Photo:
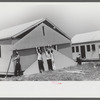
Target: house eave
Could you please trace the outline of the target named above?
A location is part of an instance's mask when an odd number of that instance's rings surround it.
[[[51,23],[52,27],[49,25],[49,27],[53,29],[53,30],[57,32],[66,38],[71,41],[71,38],[61,30],[59,28],[46,18],[44,18],[42,19],[36,23],[32,25],[21,31],[12,36],[10,36],[6,38],[1,38],[0,41],[8,39],[15,39],[22,34],[24,34],[24,32],[25,32],[32,28],[36,28],[38,26],[42,23],[45,23],[46,20],[50,25]]]
[[[71,40],[71,38],[60,29],[50,21],[46,18],[45,18],[40,21],[31,26],[24,30],[20,32],[13,36],[11,37],[15,38],[26,31],[33,27],[37,27],[38,26],[42,23],[44,23],[44,21],[46,21],[52,25],[52,26],[56,28],[54,29],[55,28],[52,29],[58,32],[62,34],[60,35],[62,35],[68,39]],[[50,27],[50,26],[49,25],[49,27]]]
[[[14,39],[11,37],[7,37],[9,38],[4,38],[0,39],[0,41],[7,40]]]
[[[53,27],[54,30],[58,32],[58,30],[61,34],[62,35],[68,39],[71,40],[71,37],[70,37],[66,34],[53,23],[49,20],[46,18],[45,20],[49,22],[49,23],[53,25],[54,28],[55,26],[55,30]]]
[[[76,45],[85,44],[92,43],[96,43],[100,42],[100,40],[95,40],[97,41],[91,41],[85,42],[73,43],[72,44],[72,45]]]
[[[30,29],[31,29],[31,28],[36,26],[36,27],[42,23],[42,22],[46,20],[44,19],[40,19],[42,20],[38,22],[31,26],[30,26],[27,28],[18,33],[13,36],[12,37],[12,38],[16,38],[17,37],[26,31]]]

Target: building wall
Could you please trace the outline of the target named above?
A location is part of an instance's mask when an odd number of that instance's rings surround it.
[[[72,58],[72,54],[71,45],[70,43],[65,43],[67,44],[62,44],[58,45],[58,51],[67,56],[68,57]]]
[[[22,40],[16,39],[8,39],[2,40],[0,41],[1,47],[1,55],[2,53],[0,60],[0,73],[6,73],[7,71],[7,70],[11,56],[13,52],[13,48],[15,44],[19,44],[18,45],[14,47],[18,47],[19,48],[14,48],[14,50],[17,49],[19,49],[20,61],[23,72],[25,70],[35,62],[37,58],[37,55],[35,50],[34,47],[41,46],[60,44],[61,45],[58,45],[58,51],[67,56],[71,58],[72,58],[72,54],[70,44],[70,40],[66,38],[57,32],[50,28],[44,24],[41,24],[38,28],[34,29],[31,33],[21,39]],[[13,74],[15,67],[15,63],[12,59],[11,62],[9,71],[9,73],[12,73]],[[45,37],[43,34],[42,26],[46,27],[45,28]]]
[[[52,45],[59,44],[70,43],[70,40],[65,37],[59,33],[55,31],[49,27],[44,24],[39,25],[38,27],[31,31],[31,32],[21,39],[16,43],[14,45],[14,49],[24,49],[36,47],[43,46]],[[45,31],[43,35],[43,32],[42,27],[44,26]]]
[[[21,66],[23,71],[27,69],[32,64],[37,60],[37,54],[35,48],[31,48],[31,49],[20,50],[18,51],[20,56],[20,60]],[[12,50],[12,46],[14,45],[1,45],[1,51],[0,66],[0,74],[6,74],[8,67],[11,56],[13,54]],[[58,51],[67,56],[71,58],[72,58],[72,56],[70,44],[60,44],[58,47]],[[14,74],[14,71],[15,67],[13,59],[11,61],[9,72],[8,74]]]
[[[14,44],[20,40],[21,39],[13,39],[12,42],[12,44]]]
[[[0,74],[5,74],[7,71],[10,59],[12,54],[12,50],[10,49],[12,49],[12,45],[1,45],[1,51],[0,64]],[[13,74],[14,70],[13,61],[11,61],[9,70],[9,74]]]
[[[20,61],[23,72],[25,70],[34,63],[37,59],[37,54],[35,48],[31,48],[33,49],[20,50],[18,51],[20,56]],[[58,51],[67,56],[70,58],[72,58],[72,56],[71,47],[69,43],[67,44],[60,44],[58,47]]]
[[[73,59],[76,59],[76,56],[77,58],[80,53],[81,55],[80,46],[85,46],[86,59],[99,59],[99,48],[100,42],[96,42],[98,43],[91,43],[81,44],[73,45],[71,46],[75,47],[75,52],[71,54],[73,55]],[[95,44],[95,51],[92,51],[92,46],[91,45],[93,44]],[[87,51],[87,45],[90,45],[90,49],[90,51]],[[76,52],[76,46],[79,46],[79,52]]]
[[[0,40],[0,45],[8,45],[12,44],[12,40],[10,39],[3,39],[5,40]]]
[[[11,56],[13,53],[12,49],[12,45],[1,45],[1,50],[0,65],[0,74],[6,74],[7,72],[7,71],[9,64]],[[26,50],[22,50],[18,51],[20,56],[20,60],[21,66],[23,71],[27,69],[30,65],[36,61],[37,57],[37,55],[35,49],[28,49]],[[9,75],[13,75],[14,74],[15,66],[15,62],[12,58],[10,65],[8,73]]]
[[[20,60],[21,66],[23,71],[27,69],[31,64],[35,62],[37,58],[37,54],[36,53],[35,48],[31,48],[33,49],[20,50],[18,51],[20,56]]]

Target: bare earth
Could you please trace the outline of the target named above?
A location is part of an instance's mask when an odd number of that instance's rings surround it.
[[[88,64],[84,64],[80,66],[78,65],[79,66],[74,66],[66,68],[60,69],[61,70],[49,71],[45,72],[41,74],[40,73],[27,76],[16,77],[6,78],[1,78],[0,80],[3,81],[99,81],[100,79],[100,64],[98,63],[86,63]]]

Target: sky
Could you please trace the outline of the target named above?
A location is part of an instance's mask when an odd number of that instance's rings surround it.
[[[0,30],[1,30],[14,26],[25,23],[42,18],[47,18],[57,26],[65,33],[71,37],[71,38],[76,34],[86,33],[89,32],[96,31],[100,30],[100,3],[84,2],[86,3],[74,2],[70,2],[59,3],[55,2],[51,3],[44,3],[24,2],[10,2],[2,3],[1,1],[0,6]]]

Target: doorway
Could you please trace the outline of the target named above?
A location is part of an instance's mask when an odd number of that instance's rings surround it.
[[[84,58],[86,58],[85,50],[85,46],[80,46],[81,53],[81,57]]]

